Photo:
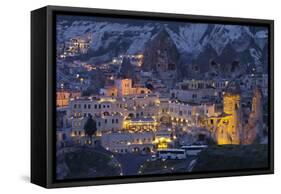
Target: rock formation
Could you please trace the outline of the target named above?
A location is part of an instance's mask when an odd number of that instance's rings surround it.
[[[252,107],[251,111],[249,115],[248,122],[245,126],[244,128],[243,141],[244,144],[251,144],[255,142],[257,142],[262,138],[263,134],[263,125],[262,106],[262,94],[260,89],[258,88],[256,88],[254,92],[253,98],[252,101]]]
[[[179,59],[179,54],[177,48],[175,44],[165,29],[163,27],[163,29],[159,31],[157,35],[149,42],[146,45],[144,53],[144,62],[143,67],[142,67],[144,71],[149,71],[153,70],[154,71],[156,76],[163,81],[166,86],[171,87],[175,80],[177,76],[177,67]]]

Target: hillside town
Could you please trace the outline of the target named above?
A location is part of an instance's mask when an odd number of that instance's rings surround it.
[[[206,147],[214,145],[240,145],[267,144],[268,116],[266,111],[268,99],[268,75],[255,66],[250,69],[235,70],[231,69],[224,70],[230,73],[225,76],[205,74],[181,78],[180,74],[182,70],[177,59],[177,49],[163,29],[150,43],[142,53],[130,54],[125,53],[114,56],[111,60],[92,63],[84,58],[91,53],[90,45],[95,39],[87,34],[78,37],[74,37],[57,45],[57,74],[56,105],[57,127],[56,131],[57,141],[57,153],[65,153],[69,150],[84,147],[88,149],[95,149],[115,159],[115,164],[121,168],[117,175],[128,175],[136,173],[140,174],[144,173],[143,166],[150,161],[157,160],[157,153],[162,150],[181,150],[186,146],[201,146]],[[132,169],[127,169],[122,162],[130,159],[138,165]],[[59,166],[57,172],[58,176],[64,178],[67,167]],[[191,161],[188,162],[186,169],[192,171]],[[192,63],[193,71],[197,71],[197,65]],[[178,166],[173,166],[169,169],[173,171]],[[205,66],[215,65],[212,63]]]

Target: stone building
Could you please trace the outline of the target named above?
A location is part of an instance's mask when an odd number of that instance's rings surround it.
[[[77,91],[73,91],[65,89],[57,89],[56,94],[56,106],[59,107],[64,107],[68,106],[69,102],[71,98],[77,98],[81,96],[81,92]]]
[[[242,124],[241,119],[242,115],[241,110],[241,98],[239,92],[235,92],[231,91],[233,92],[226,92],[223,96],[223,113],[220,115],[212,116],[207,118],[206,126],[207,126],[212,133],[215,140],[219,145],[224,144],[241,144]]]
[[[106,88],[100,88],[100,94],[103,96],[125,96],[143,94],[149,94],[151,91],[148,89],[144,87],[136,86],[134,88],[132,81],[132,79],[117,79],[114,81],[114,85],[104,87]]]
[[[240,94],[236,93],[226,93],[223,98],[223,111],[225,115],[221,120],[218,125],[217,136],[217,143],[220,144],[239,144],[241,143],[240,134],[242,129],[241,116],[241,103]]]
[[[202,80],[192,79],[190,80],[185,80],[176,84],[176,87],[171,90],[170,91],[170,98],[175,99],[186,102],[197,103],[202,103],[210,101],[213,101],[218,98],[221,98],[223,90],[228,86],[229,81],[224,79],[216,80]]]

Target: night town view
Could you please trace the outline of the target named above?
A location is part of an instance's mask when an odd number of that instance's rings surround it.
[[[56,93],[56,176],[58,180],[139,175],[150,175],[234,170],[263,168],[268,166],[268,31],[265,27],[159,21],[59,15],[57,19]]]

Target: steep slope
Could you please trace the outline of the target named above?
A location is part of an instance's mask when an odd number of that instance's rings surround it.
[[[172,22],[160,22],[139,20],[137,21],[121,19],[112,19],[109,23],[108,19],[103,19],[88,17],[81,18],[70,17],[72,18],[62,17],[57,21],[57,42],[64,42],[74,37],[89,35],[92,39],[89,53],[83,57],[83,60],[87,60],[94,63],[102,61],[103,62],[111,60],[111,58],[120,54],[131,54],[146,53],[145,55],[150,58],[150,65],[155,65],[153,59],[153,54],[148,53],[148,50],[155,54],[154,48],[161,48],[162,40],[155,41],[155,37],[159,37],[159,32],[164,31],[170,46],[168,46],[170,54],[168,54],[168,60],[170,60],[182,69],[179,73],[180,79],[189,76],[195,77],[212,70],[211,67],[212,62],[220,64],[219,71],[223,72],[226,66],[233,63],[235,61],[239,62],[239,66],[243,69],[250,67],[257,67],[266,72],[268,59],[268,33],[266,28],[250,26],[207,24],[203,24]],[[149,65],[145,62],[145,69],[148,70]]]

